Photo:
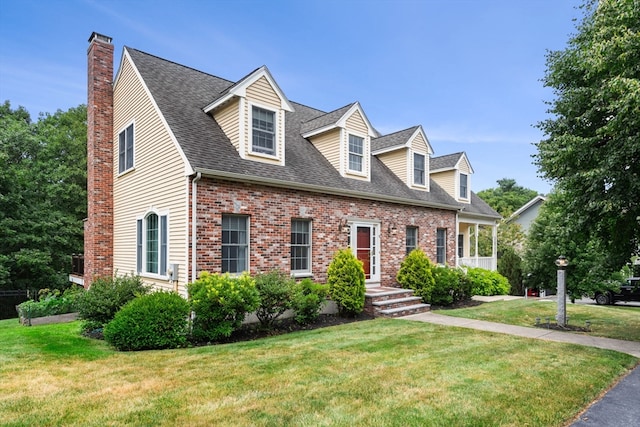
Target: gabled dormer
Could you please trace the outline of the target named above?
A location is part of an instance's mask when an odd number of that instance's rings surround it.
[[[471,203],[471,177],[473,170],[465,152],[461,152],[452,154],[438,157],[431,158],[431,178],[460,203]]]
[[[425,191],[429,191],[429,173],[430,157],[433,153],[432,148],[421,126],[416,126],[408,129],[379,137],[372,140],[372,154],[378,158],[395,174],[401,179],[411,188]]]
[[[242,158],[252,160],[281,165],[285,165],[285,113],[295,111],[267,68],[263,66],[254,71],[217,96],[215,100],[209,104],[203,109],[205,113],[211,114],[230,140]]]
[[[362,109],[359,103],[355,102],[339,109],[323,115],[302,124],[301,132],[303,137],[309,140],[329,161],[341,175],[345,177],[370,181],[371,175],[370,157],[371,153],[371,138],[378,136]]]

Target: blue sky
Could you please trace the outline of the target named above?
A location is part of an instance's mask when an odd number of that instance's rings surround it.
[[[289,99],[327,112],[358,100],[373,125],[386,135],[421,123],[437,156],[465,150],[475,171],[471,184],[473,191],[497,187],[497,179],[512,178],[520,185],[546,194],[552,185],[539,177],[530,155],[536,153],[533,144],[544,136],[533,125],[549,117],[545,102],[553,99],[552,91],[542,86],[547,50],[563,50],[581,15],[580,0],[299,0],[284,1],[232,0],[205,1],[69,0],[0,0],[0,103],[8,99],[13,107],[24,106],[35,119],[41,111],[51,113],[86,103],[86,53],[90,34],[94,31],[113,37],[117,64],[125,45],[234,81],[265,64]]]

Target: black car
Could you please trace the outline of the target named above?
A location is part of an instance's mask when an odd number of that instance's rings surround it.
[[[640,277],[627,278],[625,283],[621,285],[619,291],[600,291],[595,293],[595,299],[597,304],[602,305],[612,304],[618,301],[640,301]]]

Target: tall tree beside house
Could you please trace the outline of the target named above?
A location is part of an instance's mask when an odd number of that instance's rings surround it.
[[[558,189],[563,195],[563,204],[557,207],[559,215],[572,225],[572,233],[563,244],[573,241],[591,242],[607,255],[595,261],[600,269],[616,271],[639,251],[640,239],[640,152],[640,8],[637,1],[621,0],[588,0],[585,5],[585,16],[564,50],[548,52],[544,85],[554,90],[555,98],[549,105],[550,118],[537,124],[547,138],[538,143],[535,162],[544,177],[555,182]]]
[[[565,209],[572,196],[568,192],[554,191],[548,197],[545,203],[541,208],[538,216],[532,224],[528,234],[526,250],[524,258],[524,274],[526,278],[526,287],[554,289],[557,282],[557,268],[554,262],[561,254],[569,260],[566,279],[567,294],[573,298],[579,298],[583,295],[593,297],[595,291],[601,289],[609,282],[613,283],[622,280],[619,271],[612,272],[600,267],[607,257],[606,250],[599,239],[592,239],[578,229],[579,225],[567,214]]]
[[[499,187],[483,190],[478,192],[478,196],[481,198],[501,215],[506,218],[539,194],[535,191],[518,185],[515,179],[505,178],[496,181]]]
[[[503,219],[498,226],[498,248],[499,258],[497,267],[499,272],[509,279],[512,294],[522,294],[523,289],[522,278],[522,251],[525,241],[525,236],[519,223],[505,221],[511,214],[538,195],[537,191],[517,185],[516,179],[504,178],[497,181],[498,187],[480,191],[478,195],[494,209],[502,215]],[[481,230],[479,237],[479,251],[488,250],[485,248],[491,248],[491,236],[486,230]]]
[[[54,114],[41,114],[36,123],[32,122],[28,112],[23,108],[12,109],[9,100],[0,105],[0,163],[4,165],[0,170],[0,263],[0,289],[51,288],[64,286],[71,266],[70,254],[83,251],[83,219],[86,215],[86,106],[80,106],[64,112],[59,110]]]

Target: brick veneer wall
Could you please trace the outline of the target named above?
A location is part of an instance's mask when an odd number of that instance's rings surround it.
[[[447,263],[454,266],[456,239],[455,232],[456,213],[451,211],[305,192],[244,183],[237,183],[204,178],[198,183],[197,198],[197,271],[221,272],[221,234],[222,214],[249,215],[249,266],[251,274],[276,268],[290,271],[290,240],[291,218],[312,219],[312,270],[314,281],[326,282],[326,270],[336,250],[346,247],[349,243],[349,234],[342,231],[342,224],[351,219],[380,221],[381,286],[397,286],[395,276],[405,255],[405,230],[407,226],[419,226],[419,245],[433,262],[436,258],[436,228],[447,228]]]
[[[94,277],[113,275],[113,86],[113,47],[110,38],[93,33],[91,37],[88,55],[87,152],[87,177],[88,213],[84,231],[84,247],[85,257],[84,284],[87,288]]]

